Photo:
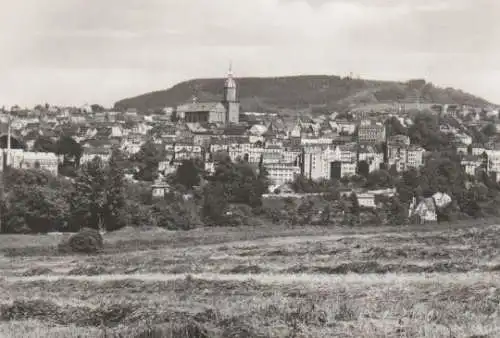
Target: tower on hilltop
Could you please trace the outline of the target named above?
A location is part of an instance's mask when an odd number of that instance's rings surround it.
[[[232,68],[231,63],[229,69],[225,82],[224,87],[224,96],[223,103],[226,109],[226,123],[239,123],[240,104],[237,97],[237,88],[236,83],[233,77]]]

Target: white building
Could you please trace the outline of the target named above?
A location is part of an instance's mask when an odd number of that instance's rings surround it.
[[[268,177],[272,183],[272,185],[282,185],[289,182],[293,181],[297,175],[300,175],[301,171],[300,167],[292,163],[269,163],[264,165],[268,173]]]
[[[467,146],[472,144],[472,137],[464,133],[458,133],[455,135],[455,139],[461,143],[467,145]]]
[[[388,143],[387,148],[387,153],[388,163],[389,167],[395,166],[397,171],[405,171],[411,168],[417,168],[417,169],[423,165],[423,162],[425,150],[422,147],[414,145],[410,145],[410,141],[408,137],[402,135],[398,135],[391,138]]]
[[[500,150],[494,150],[486,149],[485,151],[488,157],[488,164],[487,168],[489,173],[497,173],[497,181],[498,180],[500,180],[500,175],[498,175],[499,172],[500,174]]]
[[[358,164],[359,166],[359,162],[364,161],[368,164],[369,172],[379,170],[384,161],[384,156],[383,152],[377,152],[377,150],[373,147],[361,147],[358,152]]]
[[[93,148],[95,149],[85,149],[80,159],[80,164],[84,164],[90,162],[96,157],[100,158],[103,163],[107,163],[111,157],[111,150],[109,149],[97,149]]]
[[[341,171],[341,177],[352,175],[356,174],[356,150],[351,147],[343,145],[345,146],[317,147],[306,147],[304,150],[303,165],[304,175],[308,178],[315,180],[324,179],[329,179],[333,177],[332,168],[336,163],[339,168],[335,169]]]
[[[424,156],[425,150],[421,147],[411,145],[408,149],[407,154],[406,169],[413,168],[417,169],[423,166],[424,162]]]
[[[7,165],[13,168],[24,169],[38,169],[50,172],[52,175],[57,176],[58,174],[58,166],[60,162],[60,157],[54,153],[42,152],[26,152],[22,149],[11,149],[9,153],[10,154],[7,159]],[[0,152],[0,163],[3,163],[3,152]],[[0,166],[1,171],[3,166]]]

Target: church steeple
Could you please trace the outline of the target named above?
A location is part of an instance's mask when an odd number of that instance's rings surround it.
[[[233,77],[232,67],[232,63],[230,63],[229,68],[229,70],[225,81],[224,90],[224,101],[227,102],[236,102],[237,100],[237,92],[236,83]]]

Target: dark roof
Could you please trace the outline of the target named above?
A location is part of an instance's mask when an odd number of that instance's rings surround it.
[[[223,134],[226,135],[233,135],[235,136],[240,135],[244,135],[247,131],[247,127],[245,126],[233,125],[231,125],[224,128]]]
[[[177,111],[190,112],[201,112],[210,111],[216,108],[220,103],[218,102],[206,102],[204,103],[189,103],[181,105],[176,108]]]

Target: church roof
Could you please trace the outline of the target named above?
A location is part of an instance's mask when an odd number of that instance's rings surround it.
[[[222,105],[221,104],[220,102],[206,102],[204,103],[189,103],[181,105],[177,107],[177,111],[192,112],[203,112],[210,111],[216,109],[218,105]]]

